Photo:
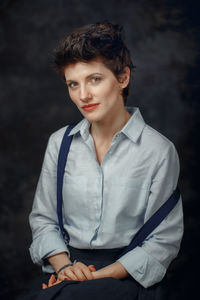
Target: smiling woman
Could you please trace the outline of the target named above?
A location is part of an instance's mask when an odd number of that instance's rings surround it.
[[[130,78],[133,65],[122,35],[122,28],[106,21],[85,26],[76,30],[67,37],[55,54],[56,69],[60,72],[67,85],[70,97],[85,118],[72,128],[67,126],[52,134],[49,140],[30,218],[33,240],[30,251],[33,262],[41,265],[45,274],[42,278],[43,290],[40,285],[25,299],[87,299],[94,296],[96,300],[105,298],[111,300],[155,299],[164,300],[163,294],[158,297],[157,289],[161,286],[168,267],[178,253],[183,233],[183,219],[181,198],[167,217],[138,247],[123,254],[125,249],[142,226],[170,196],[176,187],[179,174],[179,160],[173,143],[145,123],[138,108],[125,106],[128,95]],[[60,146],[66,133],[72,141],[69,150],[64,173],[62,194],[63,198],[63,226],[68,237],[67,241],[63,238],[56,208],[57,182],[56,178]]]
[[[101,124],[101,130],[104,126],[106,133],[108,124],[112,124],[115,123],[115,130],[121,129],[121,122],[126,122],[130,115],[125,108],[122,93],[123,89],[129,84],[130,73],[130,69],[127,67],[124,68],[124,72],[120,76],[120,82],[116,77],[111,70],[107,68],[100,58],[87,62],[78,62],[68,65],[64,69],[64,74],[69,90],[69,94],[71,99],[77,106],[80,111],[92,124],[92,129],[94,130],[97,124]]]

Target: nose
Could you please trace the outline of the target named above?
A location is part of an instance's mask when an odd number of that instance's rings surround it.
[[[92,98],[89,87],[88,86],[84,84],[85,85],[81,85],[80,90],[80,100],[83,102],[87,102]]]

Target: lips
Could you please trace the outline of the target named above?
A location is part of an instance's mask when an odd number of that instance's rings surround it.
[[[82,108],[83,110],[88,111],[92,111],[97,108],[97,105],[98,107],[99,103],[94,103],[96,104],[92,104],[84,105]]]

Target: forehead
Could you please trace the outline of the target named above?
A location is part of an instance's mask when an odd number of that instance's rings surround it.
[[[92,74],[97,73],[105,74],[112,73],[105,65],[100,59],[96,59],[87,62],[83,62],[81,61],[71,64],[67,65],[64,69],[64,73],[66,80],[69,80],[77,78],[86,77]]]

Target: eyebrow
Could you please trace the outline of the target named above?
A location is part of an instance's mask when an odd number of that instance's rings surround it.
[[[89,74],[86,78],[87,79],[92,76],[97,75],[104,75],[102,73],[97,72]],[[76,82],[76,80],[71,79],[67,79],[69,80],[66,80],[66,83],[72,82]]]

